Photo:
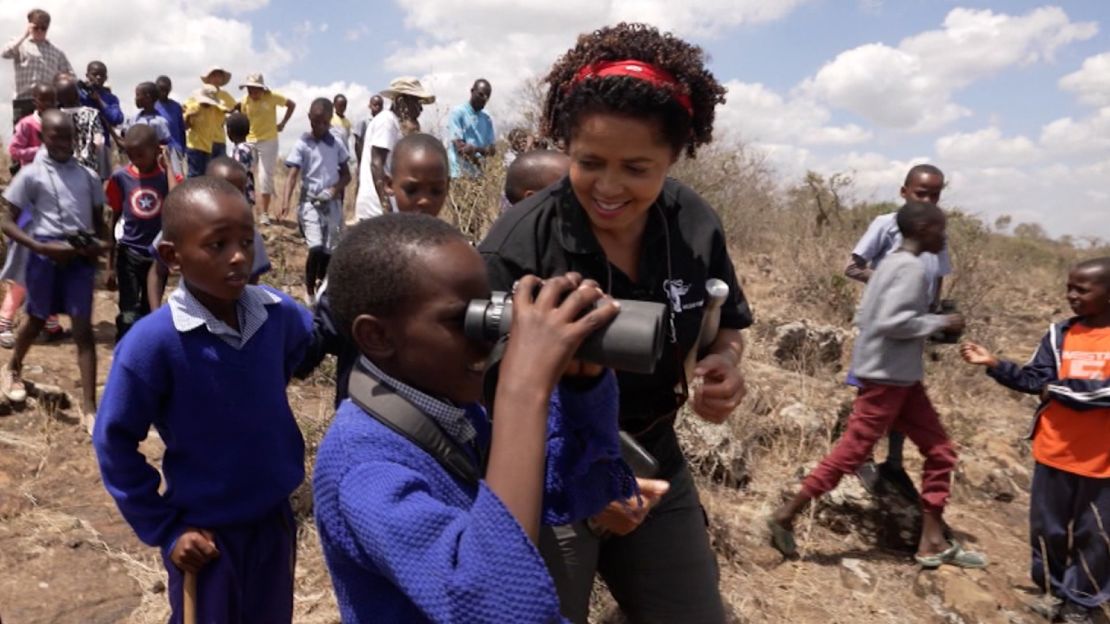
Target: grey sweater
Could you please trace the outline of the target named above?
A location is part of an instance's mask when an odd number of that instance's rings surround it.
[[[859,379],[895,385],[908,385],[921,381],[924,375],[923,354],[926,337],[944,327],[945,317],[928,313],[928,296],[929,288],[925,271],[919,259],[911,253],[899,249],[888,256],[872,275],[866,287],[855,321],[860,331],[853,351],[852,370]]]

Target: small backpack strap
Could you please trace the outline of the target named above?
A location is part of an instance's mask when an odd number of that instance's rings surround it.
[[[409,440],[429,454],[451,474],[469,484],[476,485],[480,479],[480,473],[474,461],[453,441],[444,432],[430,417],[373,377],[359,362],[351,372],[349,384],[349,397],[367,414]]]

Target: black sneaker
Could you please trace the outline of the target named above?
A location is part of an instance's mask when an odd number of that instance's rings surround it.
[[[1059,612],[1063,622],[1070,624],[1094,624],[1092,617],[1092,611],[1086,607],[1072,602],[1067,602]]]
[[[860,466],[856,471],[856,475],[864,489],[871,495],[875,496],[881,493],[882,489],[881,477],[879,467],[874,461],[870,460]]]
[[[919,500],[919,494],[912,479],[901,466],[894,466],[886,462],[878,465],[877,470],[880,481],[885,485],[891,486],[887,490],[892,490],[897,493],[908,501],[915,502]]]

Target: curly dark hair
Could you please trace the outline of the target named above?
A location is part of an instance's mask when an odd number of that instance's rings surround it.
[[[329,265],[327,294],[340,331],[349,337],[353,321],[361,314],[385,316],[397,313],[408,300],[424,266],[416,259],[420,250],[456,241],[465,241],[465,236],[451,225],[437,218],[417,213],[388,213],[381,216],[359,222],[346,232],[335,251]]]
[[[706,55],[701,48],[648,25],[623,23],[579,36],[576,46],[558,59],[545,79],[548,89],[544,110],[544,133],[554,139],[568,142],[583,114],[597,112],[617,113],[639,118],[659,119],[664,137],[677,154],[683,150],[690,157],[694,157],[698,147],[711,141],[716,105],[724,103],[726,90],[706,67]],[[576,74],[584,66],[601,61],[615,61],[636,60],[654,65],[671,73],[689,96],[693,110],[692,117],[673,97],[674,89],[656,86],[639,78],[616,76],[588,78],[577,84],[571,85]]]

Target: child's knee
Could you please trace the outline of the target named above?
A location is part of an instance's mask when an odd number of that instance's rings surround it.
[[[71,319],[71,329],[74,342],[79,346],[90,346],[94,344],[94,335],[92,327],[91,319],[87,318],[75,317]]]

